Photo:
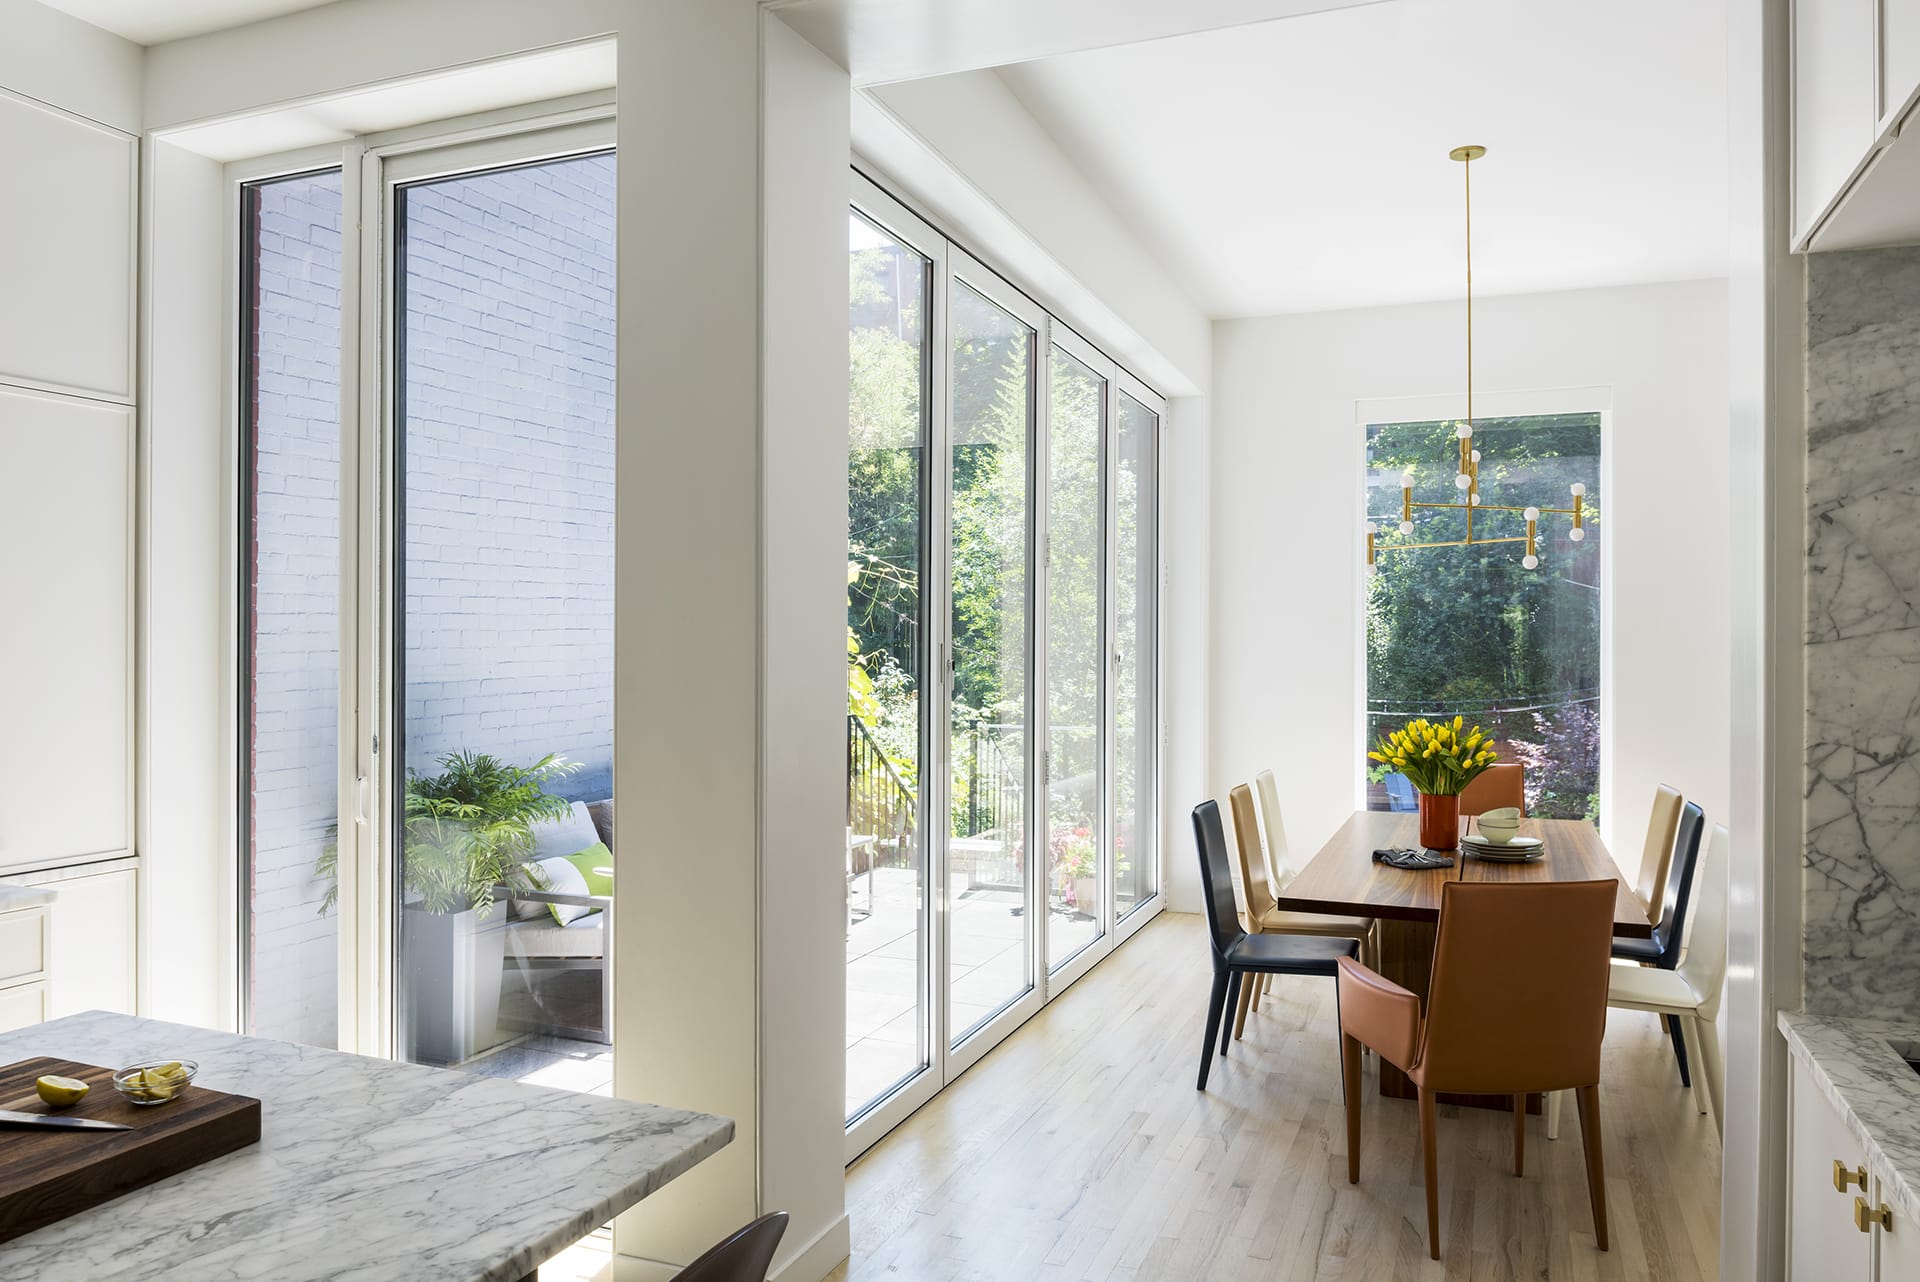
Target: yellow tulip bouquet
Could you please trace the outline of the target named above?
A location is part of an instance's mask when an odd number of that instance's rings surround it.
[[[1400,770],[1420,794],[1444,796],[1456,795],[1498,758],[1490,738],[1476,725],[1463,734],[1464,719],[1458,716],[1451,721],[1432,722],[1424,718],[1414,720],[1400,730],[1388,732],[1379,739],[1375,750],[1368,753],[1369,759]]]

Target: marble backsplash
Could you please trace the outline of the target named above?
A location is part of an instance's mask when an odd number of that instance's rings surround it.
[[[1807,395],[1808,399],[1806,668],[1805,952],[1807,1010],[1840,1016],[1920,1015],[1920,247],[1812,254],[1808,259]]]

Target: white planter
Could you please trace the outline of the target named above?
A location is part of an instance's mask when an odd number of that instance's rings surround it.
[[[1076,910],[1088,915],[1097,917],[1099,912],[1099,885],[1097,876],[1074,877],[1072,881]]]
[[[402,924],[404,1050],[411,1061],[455,1065],[505,1040],[498,1019],[508,921],[504,903],[496,902],[485,915],[472,910],[451,914],[434,914],[411,908],[404,909]]]

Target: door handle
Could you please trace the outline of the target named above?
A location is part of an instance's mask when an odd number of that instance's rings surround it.
[[[1864,1191],[1867,1184],[1867,1173],[1865,1167],[1849,1168],[1840,1159],[1834,1159],[1832,1167],[1832,1182],[1837,1192],[1844,1193],[1852,1186],[1856,1185]]]

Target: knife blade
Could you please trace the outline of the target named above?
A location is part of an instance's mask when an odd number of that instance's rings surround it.
[[[8,1110],[0,1110],[0,1127],[9,1128],[35,1129],[94,1130],[125,1131],[133,1129],[123,1124],[93,1119],[55,1116]]]

